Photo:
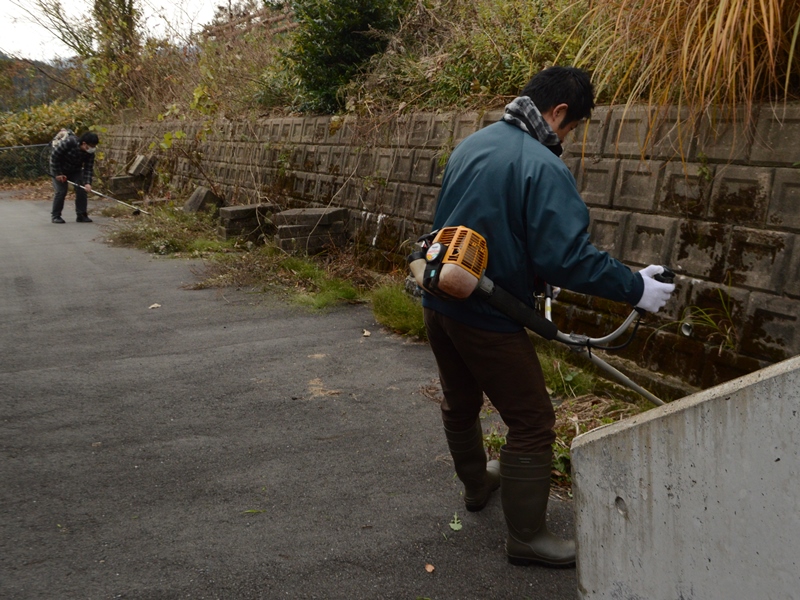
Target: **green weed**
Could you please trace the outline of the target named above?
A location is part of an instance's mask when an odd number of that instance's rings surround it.
[[[374,314],[377,321],[386,327],[396,332],[425,341],[427,337],[424,323],[421,302],[406,293],[402,283],[378,285],[370,294]]]

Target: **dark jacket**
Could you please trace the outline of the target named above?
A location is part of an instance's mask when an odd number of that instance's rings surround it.
[[[71,134],[59,141],[53,148],[50,159],[50,167],[52,176],[66,175],[70,177],[77,177],[81,180],[73,182],[83,185],[92,184],[93,173],[94,155],[81,150],[78,139],[75,135]]]
[[[634,304],[640,300],[644,288],[641,276],[590,243],[588,234],[589,212],[578,192],[574,178],[564,163],[531,135],[512,125],[501,121],[476,132],[455,148],[446,167],[434,219],[434,228],[462,225],[473,229],[486,238],[488,247],[488,265],[485,274],[496,284],[532,307],[537,280],[578,292]],[[423,305],[474,327],[498,331],[517,331],[522,327],[478,298],[471,298],[461,302],[441,300],[426,293],[423,298]]]

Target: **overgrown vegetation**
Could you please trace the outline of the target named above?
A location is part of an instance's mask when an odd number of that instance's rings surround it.
[[[84,99],[79,99],[69,102],[56,101],[52,103],[39,105],[17,112],[0,113],[0,146],[16,146],[49,143],[54,136],[61,128],[66,127],[78,132],[87,131],[95,122],[95,116],[96,107],[90,102]]]
[[[601,98],[610,102],[645,102],[655,109],[677,104],[688,109],[691,124],[706,112],[717,118],[724,115],[736,116],[736,108],[744,107],[749,115],[752,103],[760,101],[782,101],[800,95],[800,48],[797,43],[800,30],[800,3],[775,0],[752,2],[743,0],[593,0],[574,33],[583,40],[574,62],[594,71]]]
[[[305,0],[271,1],[242,0],[220,7],[213,22],[191,38],[160,38],[143,29],[137,0],[88,0],[91,18],[70,18],[56,0],[37,0],[31,12],[74,51],[84,66],[84,81],[76,87],[85,90],[106,119],[112,120],[120,109],[133,108],[144,118],[242,118],[270,111],[347,111],[371,114],[405,108],[491,108],[515,96],[534,73],[551,64],[575,64],[593,71],[601,102],[645,102],[657,107],[678,103],[697,115],[766,100],[777,101],[800,96],[800,3],[771,0],[756,3],[743,0],[547,0]]]
[[[335,270],[324,261],[289,255],[270,244],[257,246],[251,243],[234,241],[220,242],[216,237],[216,219],[212,212],[186,213],[180,206],[170,205],[147,208],[150,216],[119,220],[107,237],[112,245],[134,247],[154,254],[198,257],[205,259],[205,267],[197,273],[202,279],[191,287],[195,289],[236,287],[258,292],[269,291],[290,291],[297,302],[318,310],[342,302],[356,302],[362,299],[364,288],[356,282],[336,275]],[[130,215],[113,206],[104,210],[104,214],[118,218]]]

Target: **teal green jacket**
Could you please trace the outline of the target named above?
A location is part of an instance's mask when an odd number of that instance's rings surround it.
[[[434,219],[434,229],[461,225],[473,229],[486,239],[488,247],[487,277],[526,304],[533,306],[533,295],[542,282],[576,292],[598,296],[635,305],[640,299],[644,289],[641,275],[592,245],[588,236],[589,212],[578,192],[574,178],[562,160],[529,134],[510,124],[500,121],[474,133],[456,147],[447,163]],[[446,301],[424,293],[423,305],[468,325],[495,331],[519,331],[521,326],[479,299],[472,297],[464,301]]]

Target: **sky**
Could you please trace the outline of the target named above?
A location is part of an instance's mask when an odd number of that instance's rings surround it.
[[[71,56],[69,49],[56,40],[46,29],[35,23],[22,7],[32,7],[35,3],[31,0],[0,0],[0,50],[15,57],[47,61],[58,57],[65,58]],[[143,14],[145,30],[154,35],[161,36],[172,30],[184,34],[201,29],[202,25],[211,21],[216,6],[221,0],[136,0]],[[91,0],[61,0],[61,4],[69,16],[77,17],[90,11]]]

